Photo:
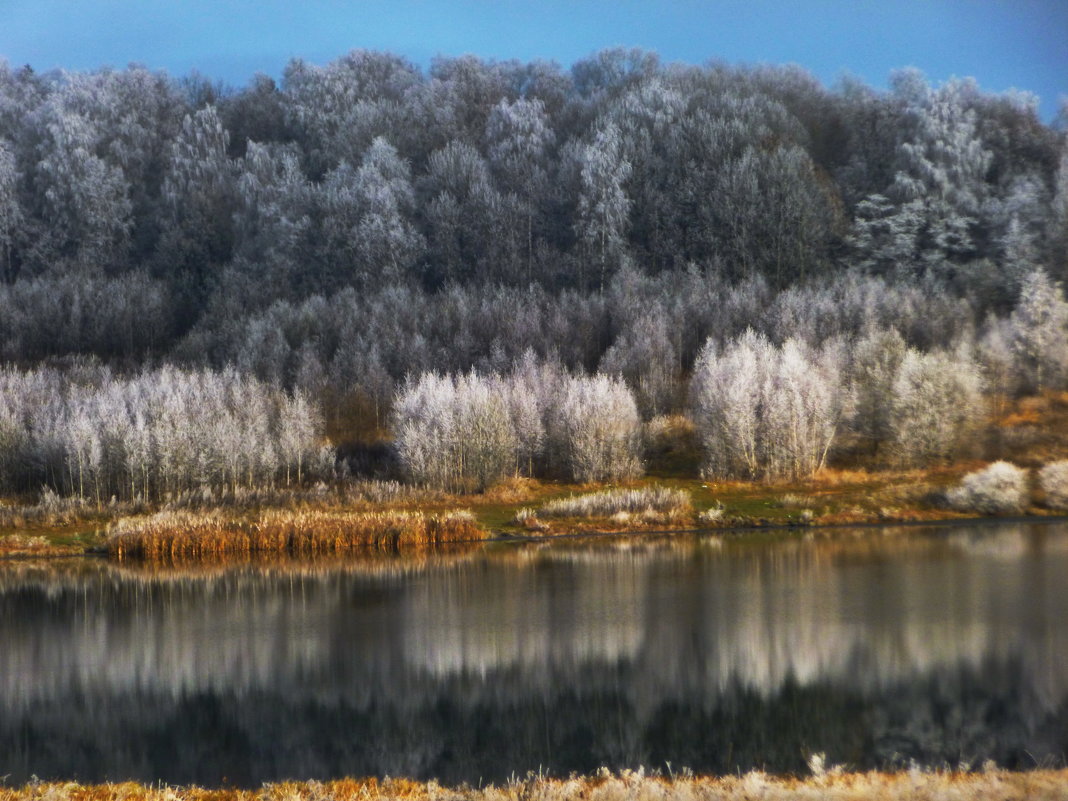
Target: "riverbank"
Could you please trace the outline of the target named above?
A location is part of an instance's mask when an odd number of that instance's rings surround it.
[[[402,487],[394,482],[359,482],[292,491],[252,492],[229,497],[188,499],[154,508],[141,504],[97,505],[79,502],[31,504],[8,501],[0,507],[0,557],[49,556],[106,553],[115,558],[219,558],[240,553],[284,553],[302,558],[366,548],[382,550],[418,549],[450,542],[543,538],[579,534],[607,534],[705,530],[733,531],[851,525],[965,521],[992,517],[954,509],[945,502],[945,492],[984,462],[961,462],[951,466],[903,472],[827,469],[804,480],[784,482],[711,482],[663,473],[615,487],[515,479],[480,494],[460,496]],[[1019,517],[1041,518],[1062,515],[1035,496]]]
[[[1062,799],[1068,794],[1068,769],[1015,772],[994,769],[976,773],[949,771],[942,772],[854,773],[830,771],[805,779],[771,776],[758,772],[726,777],[646,776],[636,771],[566,779],[531,778],[481,787],[444,787],[435,782],[415,782],[402,779],[290,782],[267,784],[258,790],[218,789],[140,785],[133,783],[94,785],[41,782],[14,788],[0,787],[0,801],[574,801],[629,801],[633,799],[664,801],[731,801],[758,798],[768,801],[788,801],[819,798],[834,801],[865,801],[869,799],[923,801],[982,799],[998,798],[1002,801]]]

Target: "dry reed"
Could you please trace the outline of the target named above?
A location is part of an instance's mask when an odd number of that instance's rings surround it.
[[[142,518],[125,518],[109,530],[108,550],[111,557],[156,560],[211,559],[241,554],[274,553],[305,557],[335,554],[356,549],[396,550],[425,548],[451,543],[485,539],[489,536],[468,511],[456,511],[433,515],[401,511],[366,512],[269,510],[250,521],[237,520],[218,511],[200,513],[169,511]]]
[[[122,784],[88,785],[37,782],[17,788],[0,786],[0,801],[270,801],[736,801],[759,798],[768,801],[792,801],[802,799],[828,799],[832,801],[908,800],[915,801],[998,799],[1004,801],[1043,801],[1068,797],[1068,769],[1015,772],[993,769],[980,772],[928,771],[849,773],[832,770],[803,779],[770,776],[760,772],[718,778],[678,775],[672,778],[629,771],[614,776],[606,771],[594,777],[559,779],[530,776],[500,785],[445,787],[434,781],[418,782],[402,779],[352,779],[266,784],[257,790],[186,788],[128,783]]]

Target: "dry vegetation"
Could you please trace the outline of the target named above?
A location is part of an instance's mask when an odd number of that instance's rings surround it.
[[[468,511],[456,511],[433,515],[417,512],[395,511],[376,512],[286,511],[265,511],[252,521],[242,521],[218,511],[199,513],[169,511],[142,518],[124,518],[111,529],[107,542],[109,554],[115,558],[176,559],[213,558],[237,554],[280,553],[298,556],[319,556],[366,548],[383,550],[416,549],[451,543],[485,539],[488,534]]]
[[[22,533],[8,534],[0,537],[0,556],[7,557],[17,556],[21,557],[26,556],[59,555],[67,551],[52,544],[47,536]]]
[[[499,786],[447,788],[432,781],[425,783],[399,779],[348,779],[326,782],[291,782],[268,784],[257,790],[178,788],[132,784],[82,785],[71,783],[37,783],[17,788],[0,787],[0,801],[731,801],[745,799],[780,801],[826,799],[833,801],[855,801],[908,799],[912,801],[995,799],[1002,801],[1039,801],[1065,798],[1068,793],[1068,769],[1011,772],[993,769],[977,773],[955,772],[848,773],[829,771],[804,779],[773,777],[760,772],[720,778],[680,776],[669,778],[627,771],[615,776],[605,771],[592,778],[549,779],[532,776]]]
[[[653,526],[669,526],[680,528],[692,526],[694,518],[691,495],[689,490],[656,485],[628,488],[618,488],[551,499],[537,508],[521,507],[510,522],[529,532],[552,533],[552,528],[543,518],[565,520],[571,529],[585,529],[585,524],[593,522],[600,528],[611,530],[641,530]]]
[[[539,508],[539,514],[548,517],[575,518],[610,518],[622,514],[636,516],[643,519],[654,518],[658,521],[681,519],[691,511],[691,499],[688,491],[660,486],[650,486],[632,489],[613,489],[581,495],[575,495],[550,501]]]
[[[102,511],[121,511],[128,513],[134,510],[129,504],[115,505],[102,509],[91,501],[75,497],[63,497],[46,488],[34,503],[20,503],[0,504],[0,529],[21,529],[37,526],[60,527],[98,517]]]

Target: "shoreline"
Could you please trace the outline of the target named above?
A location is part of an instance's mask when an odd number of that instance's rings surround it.
[[[381,482],[397,495],[379,499],[372,494],[377,482],[338,484],[320,489],[299,488],[225,497],[202,505],[177,503],[97,505],[72,500],[60,510],[19,504],[19,499],[0,499],[0,560],[117,553],[126,547],[116,542],[120,537],[141,536],[140,551],[147,557],[178,553],[208,561],[226,552],[282,552],[312,558],[321,551],[345,553],[369,547],[388,552],[431,547],[437,536],[414,535],[407,524],[393,533],[383,530],[383,518],[430,521],[464,517],[465,522],[448,536],[448,541],[484,543],[550,542],[591,537],[708,534],[736,537],[762,533],[928,525],[943,526],[1066,521],[1068,512],[1043,506],[1043,497],[1032,497],[1022,513],[1004,516],[950,509],[944,501],[945,492],[978,464],[972,461],[939,468],[901,472],[828,469],[808,479],[770,483],[743,481],[712,483],[690,475],[661,473],[618,485],[584,485],[516,478],[476,495],[453,495]],[[624,495],[659,491],[685,499],[677,508],[559,514],[550,510],[556,504],[619,492]],[[376,533],[359,531],[362,521],[376,520]],[[420,523],[419,531],[437,530]]]
[[[536,798],[545,801],[621,801],[638,798],[686,801],[697,799],[731,801],[756,798],[778,801],[819,797],[855,801],[870,799],[913,799],[920,801],[939,799],[998,798],[1004,801],[1062,799],[1068,791],[1068,769],[1037,769],[1017,772],[988,767],[979,772],[910,770],[898,772],[844,772],[837,768],[820,771],[808,777],[773,776],[757,771],[735,776],[691,776],[682,771],[667,777],[658,774],[646,775],[642,769],[614,774],[605,769],[592,776],[558,779],[532,775],[497,785],[444,787],[434,780],[424,782],[405,779],[344,779],[325,781],[289,781],[263,784],[259,789],[175,787],[160,783],[150,785],[131,782],[85,785],[74,782],[36,782],[16,787],[0,787],[0,801],[112,801],[117,798],[127,801],[363,801],[522,801]]]
[[[87,558],[119,563],[167,561],[171,560],[209,565],[213,563],[230,564],[244,557],[255,558],[282,556],[297,563],[373,554],[421,555],[456,546],[528,545],[632,538],[675,537],[698,535],[737,538],[763,534],[782,535],[791,533],[815,535],[853,529],[918,528],[955,528],[1006,525],[1054,525],[1068,522],[1068,513],[1002,516],[993,515],[922,519],[797,523],[763,522],[709,527],[600,529],[578,526],[570,530],[545,534],[533,534],[520,531],[484,531],[485,536],[456,539],[438,543],[418,543],[410,546],[384,547],[371,543],[360,543],[332,549],[303,549],[295,551],[276,548],[247,548],[213,551],[209,553],[169,553],[158,556],[117,555],[105,545],[75,549],[58,546],[0,552],[0,563]]]

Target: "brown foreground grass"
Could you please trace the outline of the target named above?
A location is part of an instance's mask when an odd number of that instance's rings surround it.
[[[220,511],[200,512],[162,512],[146,517],[122,519],[110,529],[107,544],[109,556],[121,559],[130,557],[153,560],[176,559],[211,559],[241,554],[274,553],[305,557],[331,555],[358,549],[394,550],[427,548],[452,543],[485,539],[489,534],[468,511],[455,511],[438,514],[404,511],[360,512],[267,510],[250,520],[242,520]]]
[[[448,788],[431,781],[427,783],[398,779],[380,781],[376,779],[274,783],[256,790],[181,788],[133,784],[80,785],[75,783],[37,783],[17,788],[0,787],[0,801],[715,801],[819,799],[834,801],[866,801],[873,799],[923,801],[994,799],[1001,801],[1039,801],[1068,798],[1068,769],[1019,772],[992,770],[979,773],[914,771],[897,773],[828,773],[804,779],[773,777],[757,772],[731,777],[661,777],[626,771],[619,775],[604,774],[585,778],[553,779],[533,777],[496,786]]]

